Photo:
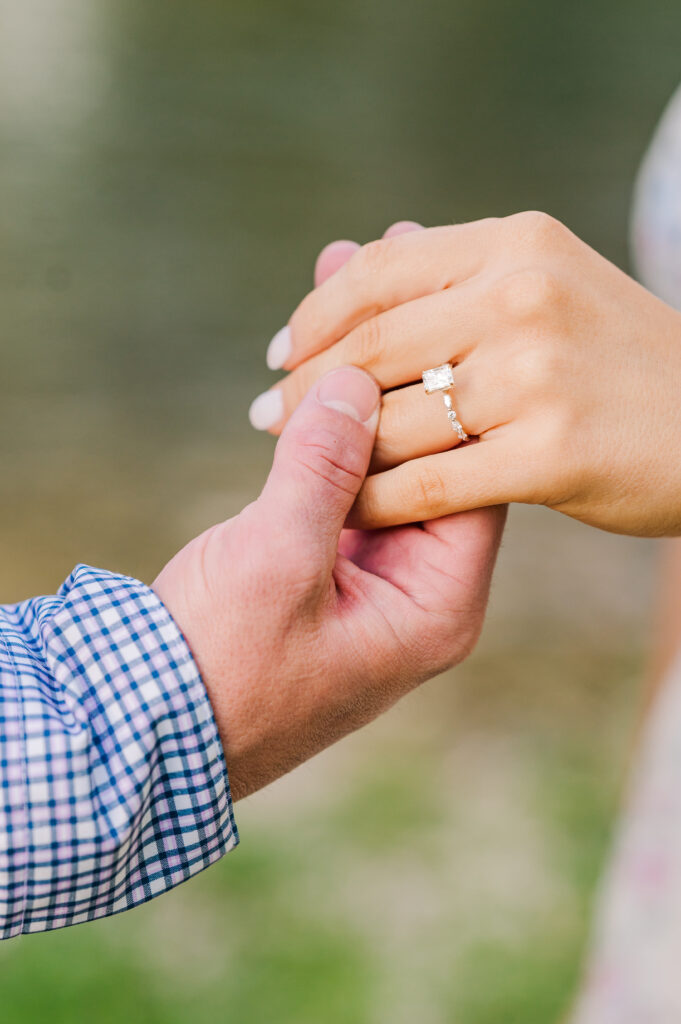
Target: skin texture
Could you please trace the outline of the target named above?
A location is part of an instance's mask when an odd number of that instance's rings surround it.
[[[474,646],[482,624],[494,562],[503,528],[504,508],[490,508],[443,518],[436,522],[369,532],[344,529],[345,520],[365,477],[375,439],[380,392],[373,378],[356,368],[333,372],[313,387],[291,417],[277,445],[273,467],[261,496],[234,518],[216,526],[189,543],[164,569],[152,585],[182,630],[197,661],[212,704],[226,756],[233,795],[237,800],[253,792],[382,712],[419,683],[463,659]],[[334,272],[356,248],[351,242],[325,251],[318,262],[317,281]],[[349,413],[359,401],[360,419]]]
[[[271,427],[276,434],[316,378],[336,365],[351,363],[369,369],[384,390],[380,424],[369,476],[352,511],[350,522],[365,529],[427,519],[457,511],[513,501],[542,504],[609,531],[649,536],[681,534],[681,317],[546,214],[529,212],[506,218],[397,234],[353,250],[344,265],[306,297],[290,319],[292,351],[284,367],[291,372],[277,386],[283,397],[284,417]],[[439,395],[426,395],[420,382],[421,371],[445,361],[456,363],[454,403],[463,426],[478,441],[457,448]]]

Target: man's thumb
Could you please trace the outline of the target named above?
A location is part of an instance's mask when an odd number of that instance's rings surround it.
[[[320,569],[332,567],[335,561],[339,535],[368,469],[379,417],[380,389],[374,378],[357,367],[347,366],[330,372],[313,386],[288,421],[277,444],[273,466],[260,500],[263,513],[272,517],[272,532],[280,535],[293,555],[311,555]]]

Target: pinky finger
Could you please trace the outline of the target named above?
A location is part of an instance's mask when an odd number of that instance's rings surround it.
[[[404,234],[416,231],[424,230],[424,226],[419,223],[414,221],[405,220],[394,223],[384,232],[383,237],[388,238],[394,237],[398,235]]]
[[[527,476],[529,459],[516,457],[506,437],[497,434],[479,442],[449,451],[411,460],[385,472],[368,477],[360,491],[347,523],[349,527],[366,529],[381,528],[411,522],[421,522],[464,511],[515,501],[523,501],[530,488]]]
[[[361,246],[357,242],[349,240],[336,240],[326,245],[319,254],[316,261],[314,273],[314,286],[318,287],[339,270]]]
[[[327,244],[320,252],[315,265],[314,276],[314,286],[318,287],[341,268],[361,246],[355,241],[340,239]],[[423,225],[414,221],[404,220],[392,224],[384,233],[383,237],[388,238],[423,229]]]

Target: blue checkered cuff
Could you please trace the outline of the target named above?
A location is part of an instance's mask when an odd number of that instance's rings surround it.
[[[161,894],[208,866],[238,842],[223,752],[207,694],[186,642],[166,609],[151,589],[136,580],[80,565],[56,594],[0,608],[0,937],[57,928],[120,912]]]

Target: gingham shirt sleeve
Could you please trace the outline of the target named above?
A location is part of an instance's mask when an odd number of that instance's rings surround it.
[[[137,580],[79,565],[55,596],[40,597],[0,609],[0,937],[76,924],[131,908],[171,888],[209,865],[238,842],[224,757],[208,697],[186,642],[163,604],[149,588]]]

